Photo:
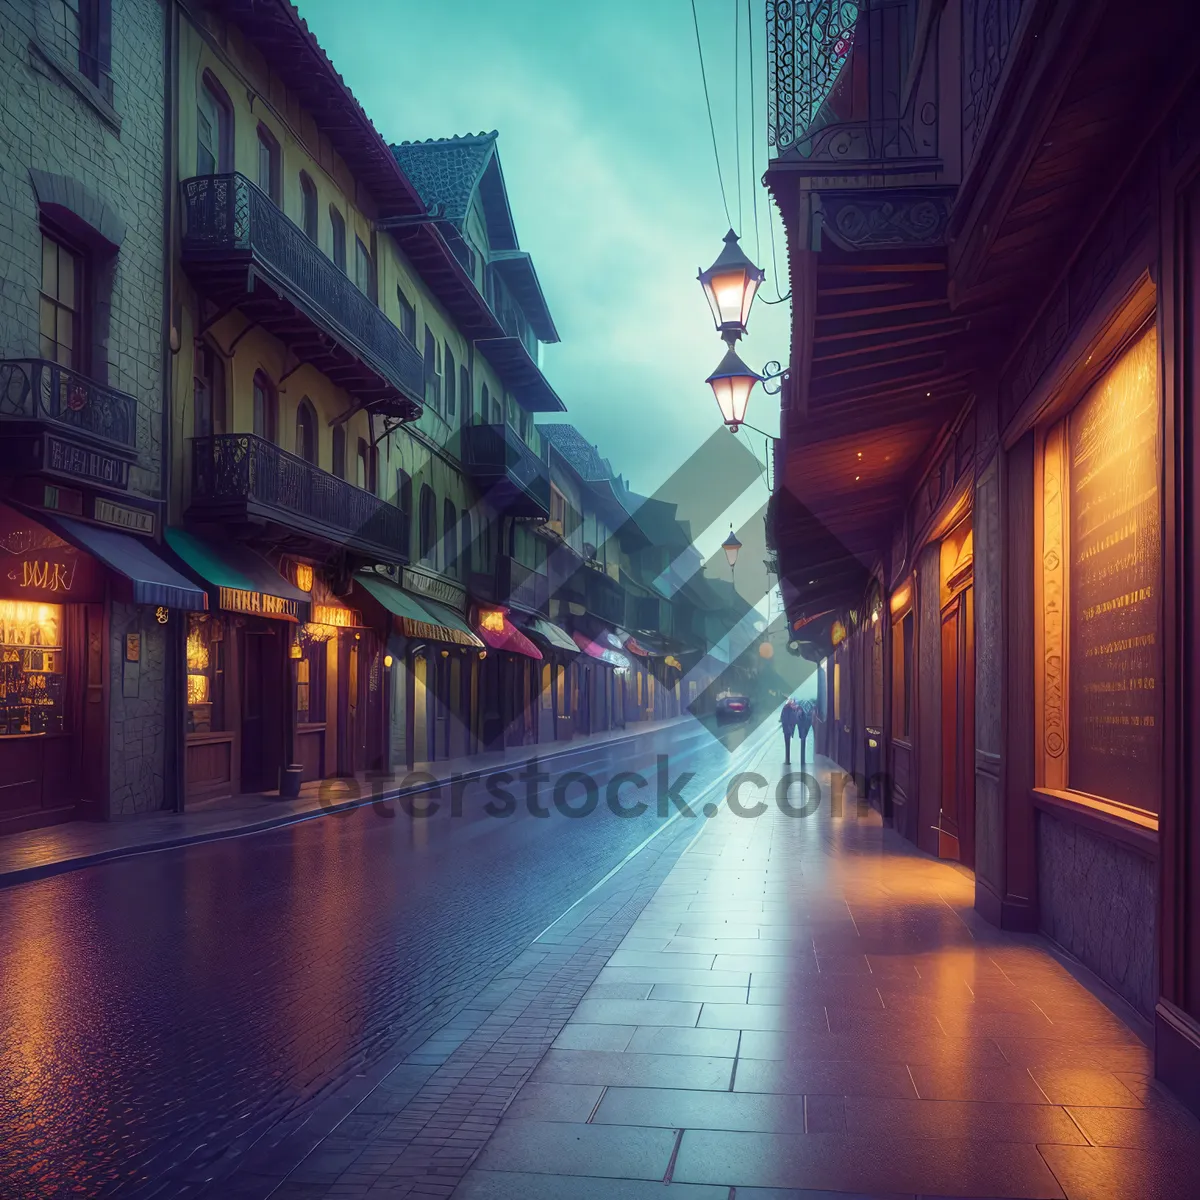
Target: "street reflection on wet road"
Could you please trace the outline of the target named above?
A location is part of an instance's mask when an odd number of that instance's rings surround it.
[[[587,749],[545,765],[548,771],[588,771],[601,785],[616,771],[640,771],[650,782],[646,815],[622,820],[601,803],[587,819],[530,816],[522,805],[506,820],[480,815],[481,801],[466,804],[464,817],[415,820],[369,807],[260,834],[127,859],[0,891],[0,1196],[173,1195],[188,1181],[220,1174],[263,1132],[433,1016],[459,1007],[661,822],[652,797],[658,754],[668,754],[670,776],[696,771],[684,794],[691,799],[730,764],[729,752],[692,724],[629,745]],[[731,748],[756,735],[749,723],[722,732]]]

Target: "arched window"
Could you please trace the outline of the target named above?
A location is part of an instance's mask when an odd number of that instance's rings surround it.
[[[334,426],[332,433],[332,471],[335,476],[341,479],[346,479],[346,436],[344,428],[341,424]]]
[[[301,226],[306,236],[314,243],[318,241],[318,198],[316,186],[310,176],[305,172],[301,171],[299,177],[301,196]]]
[[[259,371],[254,374],[253,385],[253,430],[256,436],[275,442],[277,434],[276,407],[276,397],[274,387],[264,372]]]
[[[395,499],[395,503],[401,514],[401,527],[403,531],[403,540],[402,551],[406,558],[410,556],[412,520],[412,505],[413,497],[411,476],[402,468],[397,470],[397,487]]]
[[[473,401],[470,376],[468,369],[465,365],[460,368],[459,395],[459,401],[461,408],[461,424],[471,423],[472,415],[472,409]]]
[[[336,207],[331,205],[329,210],[331,226],[332,250],[332,257],[335,264],[344,274],[347,269],[346,229],[344,217]]]
[[[318,464],[317,424],[315,412],[309,400],[305,398],[300,401],[296,411],[295,454],[313,464]]]
[[[367,442],[361,437],[358,441],[355,468],[355,482],[358,487],[370,491],[370,463],[369,448]]]
[[[264,125],[260,123],[257,129],[257,146],[258,160],[257,183],[261,190],[268,195],[277,206],[282,203],[282,157],[280,145],[272,132]]]
[[[446,574],[455,574],[459,571],[458,558],[458,514],[455,506],[450,499],[445,499],[443,509],[443,569]]]
[[[210,72],[204,72],[198,97],[197,175],[204,176],[230,173],[233,169],[233,108],[225,91]]]
[[[197,342],[194,364],[194,402],[193,435],[199,437],[223,433],[225,429],[225,363],[211,346],[205,342]]]
[[[448,342],[444,352],[444,368],[446,411],[447,418],[452,420],[456,416],[457,406],[457,368],[454,355]]]
[[[464,510],[461,517],[460,554],[461,578],[468,578],[473,568],[473,526],[469,510]]]
[[[485,424],[489,422],[490,418],[490,399],[488,385],[484,382],[481,386],[481,423]]]
[[[421,560],[432,566],[435,565],[437,537],[437,523],[434,493],[428,485],[423,485],[420,492],[419,511],[419,555]]]

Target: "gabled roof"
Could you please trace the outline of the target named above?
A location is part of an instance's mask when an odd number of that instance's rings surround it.
[[[415,141],[406,141],[390,146],[395,161],[430,209],[438,209],[462,234],[473,196],[479,194],[488,236],[489,266],[501,275],[541,342],[552,343],[560,340],[529,254],[520,250],[497,148],[498,131]]]

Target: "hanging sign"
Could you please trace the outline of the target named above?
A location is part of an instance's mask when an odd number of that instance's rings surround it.
[[[104,577],[102,569],[97,562],[29,518],[6,506],[0,505],[0,594],[11,599],[48,601],[57,603],[98,602],[104,600]]]

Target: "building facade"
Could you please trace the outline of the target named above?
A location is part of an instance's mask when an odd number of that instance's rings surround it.
[[[977,910],[1001,927],[1045,932],[1155,1025],[1159,1075],[1200,1107],[1200,954],[1195,943],[1196,804],[1189,700],[1193,677],[1194,555],[1189,548],[1194,436],[1191,354],[1197,179],[1195,32],[1186,4],[1157,3],[1131,27],[1119,5],[1057,2],[963,3],[843,5],[833,25],[803,25],[808,6],[770,5],[772,162],[767,179],[788,228],[794,303],[793,364],[783,392],[783,431],[771,517],[794,648],[822,664],[817,745],[858,778],[895,828],[928,853],[958,860],[975,872]]]

